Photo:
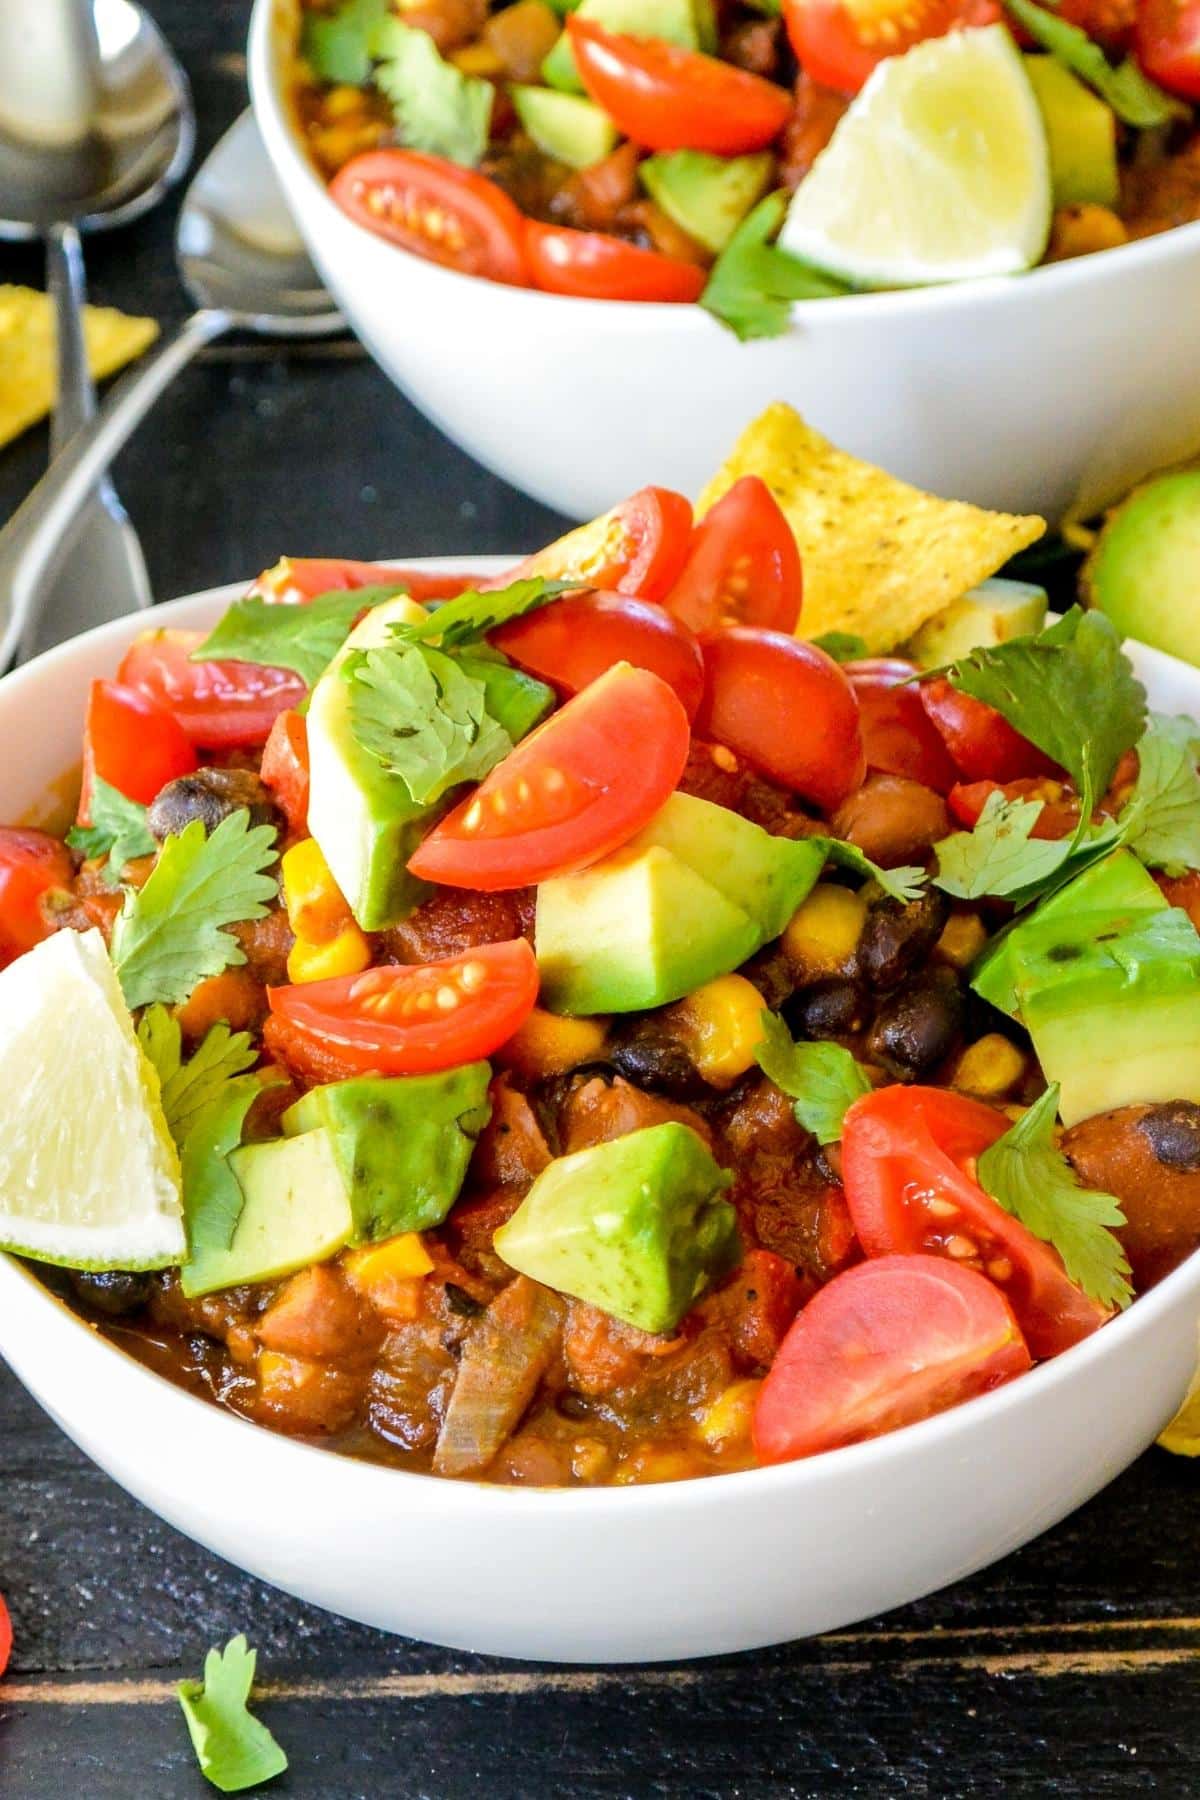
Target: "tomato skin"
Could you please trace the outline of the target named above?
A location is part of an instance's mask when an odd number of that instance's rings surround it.
[[[944,795],[954,786],[958,775],[941,736],[929,718],[916,686],[908,683],[917,672],[915,666],[897,658],[875,658],[842,665],[858,700],[867,768],[911,779]]]
[[[968,830],[973,828],[992,794],[999,791],[1008,800],[1043,799],[1043,806],[1030,834],[1034,839],[1057,840],[1073,834],[1079,823],[1079,804],[1074,798],[1049,798],[1045,796],[1046,778],[1026,778],[1002,784],[991,780],[954,784],[947,797],[948,809],[956,821]]]
[[[10,1616],[4,1598],[0,1594],[0,1678],[4,1675],[10,1658],[13,1636]]]
[[[848,1108],[843,1125],[842,1166],[846,1197],[858,1236],[868,1256],[921,1253],[950,1255],[948,1245],[965,1237],[984,1253],[958,1259],[959,1266],[978,1267],[1006,1293],[1035,1360],[1054,1356],[1099,1328],[1110,1315],[1068,1278],[1058,1253],[1001,1208],[974,1179],[975,1159],[1009,1128],[1007,1117],[978,1101],[939,1088],[893,1086],[866,1095]],[[927,1204],[932,1200],[954,1209],[934,1215]]]
[[[588,866],[632,838],[666,802],[682,775],[691,741],[687,714],[673,690],[654,673],[622,663],[611,668],[523,740],[464,802],[433,828],[408,863],[411,871],[424,880],[486,892],[514,889]]]
[[[699,643],[689,629],[660,607],[619,594],[596,591],[568,595],[493,632],[490,641],[527,672],[549,683],[565,699],[579,692],[616,663],[623,661],[656,674],[673,689],[691,720],[698,709],[703,691],[704,667]]]
[[[306,719],[296,711],[289,710],[277,715],[264,748],[260,771],[261,779],[272,792],[293,834],[301,835],[306,831],[310,781]]]
[[[938,1257],[899,1254],[866,1261],[838,1275],[812,1298],[794,1321],[758,1393],[753,1420],[753,1443],[760,1464],[769,1464],[798,1459],[875,1437],[934,1415],[1029,1371],[1033,1363],[1009,1304],[991,1282]]]
[[[858,92],[881,60],[904,52],[917,43],[960,27],[983,26],[1004,20],[1003,8],[992,0],[916,0],[915,6],[894,1],[888,8],[864,4],[862,0],[782,0],[787,35],[805,74],[816,82],[850,96]]]
[[[373,586],[403,585],[417,603],[450,599],[477,585],[477,578],[470,575],[440,574],[347,559],[325,558],[296,558],[284,556],[275,565],[261,573],[248,591],[249,595],[280,604],[304,604],[323,594]]]
[[[857,703],[846,675],[832,659],[813,645],[782,633],[741,625],[703,640],[706,679],[705,696],[695,723],[696,735],[724,744],[774,780],[831,813],[864,780],[865,760]]]
[[[34,828],[0,828],[0,968],[52,934],[41,913],[40,900],[49,891],[69,888],[74,876],[74,863],[65,845],[52,835]]]
[[[575,581],[592,588],[614,591],[648,601],[661,601],[673,585],[687,557],[692,524],[692,507],[682,494],[658,487],[645,487],[598,518],[571,531],[504,574],[482,584],[486,591],[503,588],[519,580],[539,576],[549,580]]]
[[[993,707],[953,688],[948,680],[940,677],[921,684],[918,690],[926,712],[936,727],[962,777],[967,783],[989,778],[1001,783],[1028,777],[1062,773],[1040,750],[1019,734]]]
[[[527,220],[525,224],[525,248],[534,286],[546,292],[577,298],[657,303],[689,303],[698,300],[708,278],[703,268],[605,234]]]
[[[742,623],[784,632],[794,632],[800,617],[802,594],[802,564],[795,537],[773,494],[761,477],[749,476],[737,480],[696,526],[684,570],[663,604],[696,633],[706,633]]]
[[[507,194],[484,176],[439,157],[408,150],[384,149],[362,153],[343,166],[331,184],[330,193],[337,205],[358,224],[395,245],[455,271],[514,286],[529,286],[529,275],[523,248],[523,216]]]
[[[97,776],[129,799],[148,805],[171,779],[194,771],[197,766],[196,754],[184,730],[171,713],[135,689],[112,681],[96,680],[91,683],[85,719],[82,758],[82,780],[77,822],[85,826],[91,824],[91,796]]]
[[[782,130],[790,111],[790,95],[776,84],[708,56],[654,39],[642,39],[608,31],[573,12],[567,18],[567,29],[579,75],[590,98],[602,107],[624,136],[651,150],[690,149],[732,155],[766,149]]]
[[[278,714],[299,705],[307,694],[306,683],[291,671],[229,661],[190,662],[190,655],[207,637],[206,631],[163,629],[142,633],[129,648],[118,670],[118,682],[133,688],[174,715],[193,745],[211,750],[262,746]]]
[[[403,964],[372,968],[360,974],[272,989],[267,993],[272,1014],[285,1022],[294,1036],[337,1059],[349,1073],[375,1069],[389,1075],[434,1072],[488,1057],[518,1029],[536,1002],[539,982],[536,958],[524,938],[479,946],[471,951],[419,965]],[[455,996],[455,1004],[446,1009],[433,998],[448,992]],[[425,1007],[415,1004],[428,995]]]
[[[1135,47],[1138,60],[1146,74],[1173,93],[1191,101],[1200,101],[1200,0],[1139,0],[1135,31]]]

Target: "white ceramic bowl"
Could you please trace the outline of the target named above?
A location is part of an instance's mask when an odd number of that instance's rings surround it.
[[[844,1625],[894,1607],[985,1566],[1043,1531],[1110,1481],[1149,1444],[1179,1405],[1195,1365],[1200,1297],[1200,1254],[1094,1337],[996,1393],[879,1440],[773,1469],[643,1488],[537,1491],[442,1480],[359,1463],[293,1442],[220,1411],[151,1373],[79,1320],[18,1263],[0,1256],[0,1354],[65,1431],[121,1485],[177,1527],[234,1563],[307,1600],[384,1629],[477,1651],[572,1662],[674,1659],[755,1647]],[[0,682],[0,821],[28,817],[76,760],[88,680],[112,672],[143,618],[103,626]],[[1141,647],[1134,658],[1157,707],[1200,715],[1200,673]],[[162,625],[210,624],[239,588],[186,598],[155,613]]]
[[[255,110],[268,150],[308,249],[353,327],[385,371],[454,440],[486,466],[572,517],[592,517],[644,483],[658,482],[694,496],[750,419],[772,400],[788,400],[838,444],[936,493],[1057,519],[1074,506],[1089,514],[1151,469],[1190,454],[1200,441],[1200,222],[1122,248],[1017,278],[800,304],[785,338],[742,345],[697,307],[582,301],[498,286],[452,273],[388,244],[353,223],[334,205],[304,152],[283,93],[297,0],[255,0],[248,65]]]

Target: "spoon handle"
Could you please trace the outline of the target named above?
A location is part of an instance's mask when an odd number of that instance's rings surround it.
[[[0,533],[0,671],[9,665],[37,599],[39,584],[76,513],[156,399],[199,350],[233,326],[233,316],[222,309],[204,309],[194,314],[151,358],[115,385],[95,417],[75,434]]]

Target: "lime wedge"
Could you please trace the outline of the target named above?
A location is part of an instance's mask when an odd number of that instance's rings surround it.
[[[1159,1446],[1177,1455],[1192,1457],[1200,1455],[1200,1361],[1197,1368],[1184,1401],[1178,1412],[1157,1439]]]
[[[1017,272],[1032,267],[1045,249],[1051,218],[1051,181],[1044,125],[1022,58],[1004,26],[996,25],[933,38],[878,65],[795,194],[778,241],[783,249],[857,287],[901,287]]]
[[[10,964],[0,979],[0,1247],[50,1262],[91,1270],[157,1268],[180,1262],[185,1253],[178,1158],[161,1108],[157,1075],[143,1054],[100,933],[62,930]]]

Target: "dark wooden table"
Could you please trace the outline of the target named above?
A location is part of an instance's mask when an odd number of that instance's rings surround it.
[[[194,1767],[173,1686],[199,1671],[206,1648],[243,1629],[258,1646],[268,1694],[261,1710],[291,1755],[291,1771],[269,1791],[300,1800],[484,1796],[492,1800],[798,1795],[1200,1794],[1200,1497],[1194,1468],[1153,1451],[1086,1509],[999,1567],[887,1618],[816,1641],[674,1668],[580,1671],[507,1664],[386,1637],[310,1609],[239,1574],[153,1518],[92,1467],[5,1373],[0,1372],[0,1586],[12,1606],[17,1648],[0,1696],[0,1793],[8,1800],[195,1800],[212,1792]],[[156,591],[163,597],[247,575],[285,551],[375,555],[508,550],[546,539],[558,522],[465,459],[390,388],[351,343],[294,355],[238,343],[215,350],[179,381],[117,465],[118,484],[142,534]],[[153,7],[190,69],[205,150],[244,104],[245,0],[157,0]],[[170,210],[88,250],[95,297],[172,322],[184,308],[172,271]],[[0,454],[0,518],[45,465],[44,432]],[[35,255],[2,250],[0,280],[41,281]]]

